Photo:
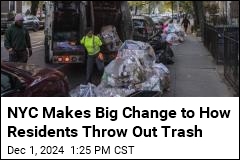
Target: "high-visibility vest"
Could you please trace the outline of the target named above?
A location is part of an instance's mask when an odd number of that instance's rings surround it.
[[[97,54],[100,50],[100,45],[101,47],[102,43],[100,39],[98,37],[94,36],[90,38],[89,38],[85,36],[81,41],[81,42],[85,47],[89,55],[93,55]]]

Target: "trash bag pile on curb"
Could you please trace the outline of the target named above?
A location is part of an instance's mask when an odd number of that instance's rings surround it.
[[[129,40],[124,42],[120,49],[119,48],[117,59],[113,60],[105,69],[104,76],[103,74],[102,80],[99,86],[97,86],[95,90],[97,95],[101,97],[104,96],[109,97],[116,96],[120,96],[125,97],[137,91],[145,90],[150,91],[157,91],[163,93],[164,89],[168,89],[170,81],[169,74],[170,74],[167,68],[162,64],[155,64],[156,57],[153,48],[147,43]]]
[[[160,77],[161,87],[164,91],[169,89],[170,87],[170,72],[166,66],[164,64],[160,63],[161,64],[156,64],[153,66],[154,74],[154,75],[158,75],[156,76]]]
[[[126,97],[131,94],[137,91],[155,91],[159,92],[163,95],[163,91],[168,89],[170,84],[170,72],[164,64],[155,64],[156,58],[153,48],[147,43],[129,40],[128,40],[123,43],[119,50],[117,58],[114,60],[106,67],[100,84],[96,87],[90,84],[86,86],[81,85],[72,91],[71,91],[70,95],[84,97],[89,97],[93,96],[102,97]]]
[[[143,82],[147,80],[146,74],[147,70],[154,64],[155,60],[155,56],[154,52],[152,48],[149,44],[142,42],[131,41],[129,40],[130,41],[125,41],[125,42],[121,47],[118,52],[117,58],[110,63],[105,69],[105,71],[101,82],[111,87],[122,87],[126,88],[127,87],[130,89],[129,87],[134,87],[130,85],[133,85],[138,84]]]
[[[179,25],[175,24],[169,24],[167,28],[166,28],[164,33],[163,33],[162,37],[165,37],[167,42],[173,45],[178,45],[183,42],[184,42],[185,38],[185,33],[181,27]]]
[[[135,90],[133,89],[117,88],[109,87],[107,88],[101,85],[100,84],[97,88],[96,90],[95,88],[95,92],[98,97],[125,97],[135,92]]]
[[[157,36],[150,41],[149,42],[153,48],[155,52],[156,58],[156,63],[161,63],[169,65],[174,63],[173,59],[174,55],[173,51],[172,50],[171,46],[166,40],[166,35],[165,37],[161,35],[159,36]]]
[[[102,40],[105,45],[105,50],[112,52],[117,51],[121,47],[122,43],[116,30],[116,27],[111,25],[107,25],[109,26],[105,26],[101,28],[101,31],[100,36]]]
[[[96,97],[95,91],[94,91],[96,87],[95,85],[88,83],[88,85],[80,85],[74,89],[69,92],[71,93],[69,93],[71,97]]]
[[[174,64],[174,59],[173,61],[174,55],[174,54],[171,47],[173,45],[177,45],[185,41],[185,33],[181,27],[179,25],[175,24],[169,24],[168,26],[163,29],[163,33],[159,32],[156,36],[151,39],[150,39],[149,43],[151,44],[154,49],[156,56],[156,63],[162,63],[166,65]]]

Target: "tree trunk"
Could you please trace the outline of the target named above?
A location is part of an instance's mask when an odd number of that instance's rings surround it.
[[[195,22],[194,22],[196,27],[199,28],[200,28],[201,33],[201,37],[203,37],[204,29],[205,18],[205,14],[203,13],[205,13],[203,5],[203,1],[193,1],[193,5],[195,12]]]
[[[31,1],[31,14],[36,16],[37,14],[38,7],[39,3],[39,1]]]

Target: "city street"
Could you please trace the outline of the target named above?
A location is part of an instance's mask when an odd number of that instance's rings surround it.
[[[45,159],[52,158],[60,159],[64,158],[73,159],[97,158],[102,159],[108,158],[175,159],[212,159],[216,158],[239,159],[239,1],[1,1],[1,105],[2,135],[1,154],[4,159]]]
[[[44,59],[44,31],[42,30],[37,32],[29,31],[30,33],[31,40],[32,44],[33,54],[31,58],[29,59],[29,63],[39,65],[41,67],[52,67],[54,68],[58,66],[53,66],[45,64]],[[2,34],[1,39],[1,61],[8,60],[8,53],[6,49],[4,47],[4,37]]]
[[[203,97],[208,96],[233,96],[233,94],[228,86],[223,82],[223,78],[218,71],[219,67],[215,64],[208,51],[204,47],[199,40],[191,35],[188,35],[186,42],[180,45],[173,47],[175,55],[175,64],[168,66],[170,70],[171,74],[171,89],[164,96],[178,97],[185,96],[199,96]],[[32,43],[33,55],[29,60],[28,64],[35,64],[43,68],[53,68],[58,69],[63,72],[68,76],[70,84],[70,88],[73,88],[84,82],[86,69],[84,65],[78,64],[70,64],[60,65],[46,64],[44,60],[44,47],[43,43],[44,35],[43,31],[37,32],[30,32]],[[7,60],[8,58],[7,52],[3,46],[3,35],[1,38],[1,60]]]
[[[36,32],[30,31],[30,35],[32,44],[33,53],[32,57],[29,58],[28,64],[33,64],[38,66],[42,68],[52,68],[57,69],[63,72],[68,76],[70,84],[70,88],[76,87],[78,85],[83,82],[84,82],[85,78],[85,66],[80,64],[73,64],[67,65],[69,64],[64,65],[52,64],[46,64],[44,60],[44,31],[41,30],[41,31]],[[1,35],[1,60],[4,61],[8,61],[8,53],[6,49],[4,47],[4,37],[5,36]]]
[[[55,5],[56,7],[51,11],[51,7],[45,8],[45,14],[49,15],[45,17],[44,25],[46,33],[46,42],[52,42],[46,48],[47,51],[54,51],[47,55],[53,64],[45,63],[44,30],[35,31],[29,31],[31,39],[33,54],[28,60],[28,64],[37,66],[45,69],[50,68],[58,70],[64,73],[68,78],[68,83],[66,78],[60,74],[65,85],[71,90],[86,82],[86,63],[79,64],[86,61],[84,54],[88,53],[88,74],[93,76],[91,83],[98,85],[101,80],[105,86],[104,91],[113,93],[108,87],[112,87],[114,91],[119,92],[125,89],[128,90],[157,92],[166,97],[228,97],[239,95],[239,45],[238,8],[234,9],[235,4],[231,2],[233,15],[224,16],[218,18],[230,18],[225,20],[212,17],[202,9],[203,5],[213,5],[198,0],[198,3],[185,1],[177,3],[178,7],[174,6],[174,2],[168,3],[155,3],[161,8],[151,6],[149,2],[148,8],[143,2],[143,8],[138,8],[134,2],[120,1],[115,1],[119,3],[101,3],[94,1],[94,6],[90,3],[84,4],[74,0],[67,4],[60,1],[45,1],[46,5]],[[104,76],[100,79],[98,70],[92,71],[93,63],[108,59],[109,55],[115,55],[119,52],[118,56],[123,62],[114,61],[105,69]],[[35,20],[25,19],[30,15],[24,15],[18,14],[15,18],[16,25],[22,21],[24,26],[31,30],[38,30],[41,23],[34,13]],[[1,35],[1,61],[8,61],[8,52],[4,47],[4,35]],[[2,18],[2,29],[6,29],[9,22]],[[12,39],[17,39],[20,34],[15,34],[13,29],[11,33]],[[8,87],[11,79],[7,75],[5,79],[6,88]],[[15,46],[17,41],[19,46],[26,44],[16,40],[11,42]],[[131,94],[126,94],[114,93],[114,96],[125,96]],[[86,18],[86,23],[81,23],[79,17]],[[151,61],[151,66],[146,65],[144,61]],[[85,7],[83,15],[78,10]],[[218,3],[219,6],[226,7],[223,3]],[[129,8],[130,5],[132,9],[122,9],[122,7]],[[102,62],[98,67],[103,69]],[[154,53],[146,49],[152,48]],[[71,12],[65,7],[71,7]],[[8,11],[6,10],[3,15],[7,15]],[[95,10],[89,13],[88,9]],[[48,77],[54,75],[52,72]],[[94,37],[98,38],[97,43]],[[4,3],[7,7],[9,3]],[[202,21],[204,17],[207,21]],[[154,71],[157,67],[158,65],[158,70]],[[155,54],[155,58],[151,58]],[[146,54],[141,58],[142,54]],[[64,93],[72,93],[68,91]],[[79,42],[84,37],[83,41]]]

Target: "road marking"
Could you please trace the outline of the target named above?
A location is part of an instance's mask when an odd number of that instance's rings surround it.
[[[30,35],[31,37],[35,37],[33,38],[39,37],[43,38],[45,36],[41,35]]]
[[[34,49],[39,48],[44,46],[45,45],[41,45],[32,47]]]
[[[34,45],[39,44],[44,42],[42,41],[36,41],[31,44]]]
[[[39,43],[42,43],[44,41],[39,41],[41,42],[33,43],[32,45],[33,47],[31,48],[38,48],[45,45]],[[4,46],[4,42],[1,42],[1,48],[5,47]],[[40,44],[41,45],[39,45],[36,44]],[[36,46],[34,45],[38,45],[37,46]]]

